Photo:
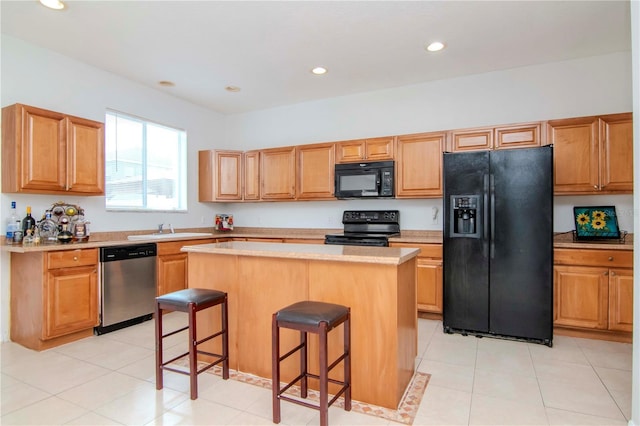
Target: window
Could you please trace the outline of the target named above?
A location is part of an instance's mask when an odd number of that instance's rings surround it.
[[[186,132],[155,123],[136,117],[113,111],[107,111],[105,129],[105,158],[106,210],[161,211],[186,211]]]

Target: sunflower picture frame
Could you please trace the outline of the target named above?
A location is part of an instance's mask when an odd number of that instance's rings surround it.
[[[599,240],[620,239],[620,232],[616,213],[615,206],[574,206],[575,235],[577,240]]]

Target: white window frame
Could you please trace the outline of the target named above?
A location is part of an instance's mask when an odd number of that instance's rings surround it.
[[[107,196],[109,184],[109,178],[105,175],[105,207],[106,211],[116,211],[120,212],[124,211],[135,212],[178,212],[187,213],[187,134],[186,130],[170,126],[146,119],[130,114],[111,109],[107,109],[105,123],[108,123],[107,117],[112,116],[116,118],[120,117],[129,120],[138,122],[143,125],[142,136],[142,150],[141,154],[142,182],[142,190],[140,202],[140,206],[109,206]],[[173,208],[157,208],[149,206],[148,191],[148,154],[147,125],[162,127],[179,133],[178,147],[176,147],[178,159],[175,179],[177,180],[176,189],[177,206]],[[107,147],[112,141],[108,134],[110,130],[105,128],[105,147]],[[105,174],[109,173],[109,168],[105,166]],[[107,161],[108,154],[105,152],[105,161]]]

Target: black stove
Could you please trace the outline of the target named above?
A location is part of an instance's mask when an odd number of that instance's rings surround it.
[[[400,235],[399,214],[399,210],[381,210],[375,211],[369,210],[363,211],[359,210],[357,211],[344,211],[342,221],[344,228],[344,234],[330,234],[325,236],[325,244],[340,245],[373,246],[388,247],[388,238]]]

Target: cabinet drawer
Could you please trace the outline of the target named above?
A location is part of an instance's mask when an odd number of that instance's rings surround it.
[[[427,258],[442,259],[442,244],[430,244],[408,243],[394,243],[390,243],[390,247],[407,248],[417,248],[422,249],[418,256],[420,258]]]
[[[574,265],[595,266],[632,268],[633,264],[633,251],[629,250],[605,250],[567,249],[554,249],[554,264],[561,265]]]
[[[157,252],[158,256],[173,254],[181,253],[182,247],[192,245],[204,244],[215,243],[216,241],[215,239],[211,239],[205,238],[207,239],[186,240],[167,242],[157,243]]]
[[[75,250],[47,252],[47,261],[48,269],[53,269],[73,267],[96,265],[98,264],[98,249],[77,249]]]

